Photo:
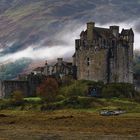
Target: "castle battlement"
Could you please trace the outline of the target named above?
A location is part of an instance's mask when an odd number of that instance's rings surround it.
[[[77,68],[77,79],[81,79],[98,81],[102,81],[106,83],[115,82],[120,82],[133,83],[133,74],[132,70],[133,62],[133,52],[134,34],[132,29],[122,29],[121,33],[119,30],[119,26],[111,26],[108,28],[104,28],[96,27],[94,22],[91,22],[87,23],[87,28],[86,30],[81,32],[80,37],[80,38],[75,40],[75,54],[73,58],[73,63]]]

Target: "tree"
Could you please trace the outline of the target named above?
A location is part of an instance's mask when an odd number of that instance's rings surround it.
[[[48,78],[43,82],[42,83],[37,89],[37,95],[39,96],[44,100],[48,102],[52,102],[55,101],[58,91],[58,86],[59,88],[57,81],[53,78]]]

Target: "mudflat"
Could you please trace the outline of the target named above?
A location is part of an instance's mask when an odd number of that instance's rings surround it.
[[[82,110],[67,109],[67,110],[48,111],[44,112],[34,111],[14,111],[8,110],[0,111],[0,140],[93,140],[109,140],[107,139],[114,140],[139,140],[140,138],[140,113],[127,113],[123,115],[117,116],[101,116],[96,112],[90,112]]]

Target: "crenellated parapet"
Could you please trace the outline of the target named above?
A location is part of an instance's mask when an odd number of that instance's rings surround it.
[[[75,40],[75,54],[73,58],[75,66],[77,67],[77,78],[80,79],[93,80],[97,81],[112,82],[124,82],[133,83],[132,62],[133,64],[133,49],[134,37],[134,33],[132,29],[122,29],[121,33],[119,30],[119,26],[111,26],[107,28],[96,27],[94,22],[91,22],[87,23],[87,28],[86,30],[81,32],[80,37],[80,38]]]

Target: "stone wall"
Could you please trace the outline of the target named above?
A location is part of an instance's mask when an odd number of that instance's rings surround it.
[[[105,49],[95,50],[94,48],[90,48],[86,49],[87,48],[82,48],[82,50],[77,51],[76,54],[77,69],[77,77],[79,80],[83,79],[87,80],[102,81],[107,82],[107,51],[109,51]]]
[[[6,98],[10,97],[13,92],[17,90],[21,91],[23,93],[24,97],[29,97],[36,96],[36,89],[42,82],[46,77],[47,76],[41,75],[37,75],[32,74],[28,75],[28,76],[27,80],[11,80],[1,81],[0,84],[0,98]]]
[[[91,22],[87,24],[87,29],[86,31],[82,31],[80,35],[80,39],[76,39],[75,44],[75,53],[73,57],[73,63],[77,68],[77,79],[79,80],[83,79],[85,80],[102,81],[105,83],[121,82],[128,83],[133,83],[133,52],[134,34],[132,29],[123,29],[121,33],[119,33],[119,27],[117,26],[112,26],[109,28],[103,28],[95,27],[95,23]]]
[[[8,81],[2,81],[0,85],[1,85],[0,88],[1,88],[0,93],[0,98],[5,98],[3,97],[7,98],[10,97],[13,92],[17,90],[21,91],[23,93],[24,97],[27,97],[29,93],[29,88],[28,81],[21,81],[12,80]]]

